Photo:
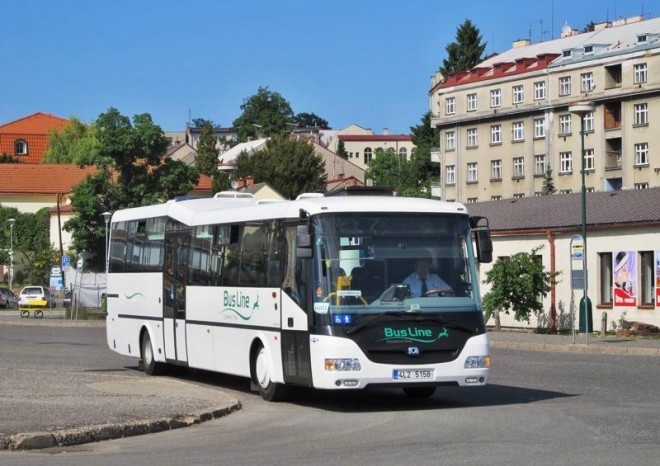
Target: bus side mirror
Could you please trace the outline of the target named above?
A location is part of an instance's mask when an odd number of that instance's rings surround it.
[[[297,258],[312,258],[312,241],[308,225],[304,224],[305,225],[298,225],[296,228],[296,254]]]
[[[480,263],[488,263],[492,262],[492,256],[493,248],[492,241],[489,230],[475,230],[475,236],[477,251],[477,258]]]

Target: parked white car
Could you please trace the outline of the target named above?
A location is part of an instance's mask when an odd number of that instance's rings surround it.
[[[47,287],[39,286],[25,286],[21,291],[18,298],[18,303],[19,307],[27,307],[34,306],[51,307],[53,302],[49,289]]]

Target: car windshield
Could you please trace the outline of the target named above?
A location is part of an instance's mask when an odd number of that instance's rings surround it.
[[[479,306],[478,288],[468,219],[468,215],[418,213],[321,215],[313,218],[314,248],[313,276],[315,291],[314,314],[328,314],[401,312],[474,311]]]

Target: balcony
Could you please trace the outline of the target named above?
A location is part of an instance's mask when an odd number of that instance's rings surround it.
[[[441,152],[440,148],[436,147],[432,147],[430,151],[431,162],[436,163],[441,163]]]

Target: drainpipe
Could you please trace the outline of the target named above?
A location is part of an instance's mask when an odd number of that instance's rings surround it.
[[[550,314],[551,322],[551,331],[554,335],[557,331],[556,297],[556,285],[555,274],[556,270],[555,245],[555,239],[552,230],[547,230],[547,236],[550,248],[550,262],[551,284],[550,296],[551,298]]]

